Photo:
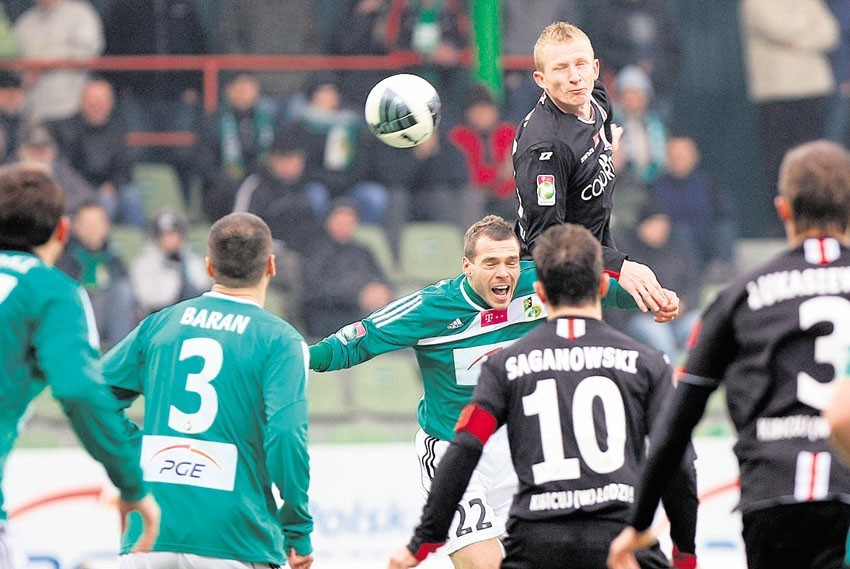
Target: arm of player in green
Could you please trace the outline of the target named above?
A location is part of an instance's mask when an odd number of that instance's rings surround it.
[[[86,311],[91,311],[81,288],[80,297],[68,295],[49,304],[42,326],[37,330],[35,341],[40,365],[49,381],[53,394],[60,402],[83,446],[95,459],[102,463],[110,479],[120,491],[124,501],[139,501],[146,493],[137,452],[121,420],[118,402],[103,383],[98,365],[95,360],[96,350],[90,345]]]
[[[300,556],[312,553],[311,534],[313,527],[313,520],[308,508],[309,466],[309,457],[307,449],[307,347],[304,342],[290,340],[283,342],[274,361],[270,362],[264,384],[266,423],[264,447],[267,467],[271,479],[277,486],[284,502],[278,511],[278,517],[284,536],[284,548],[287,552],[293,547]]]
[[[637,310],[638,306],[634,299],[619,283],[615,278],[609,276],[609,288],[607,293],[602,299],[602,306],[609,308],[618,308],[628,310]]]

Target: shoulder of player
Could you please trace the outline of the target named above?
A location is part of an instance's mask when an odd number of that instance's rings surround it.
[[[526,154],[532,152],[555,152],[561,155],[573,153],[569,143],[574,137],[573,130],[575,123],[572,116],[566,115],[547,105],[539,105],[525,125],[517,142],[517,153]]]

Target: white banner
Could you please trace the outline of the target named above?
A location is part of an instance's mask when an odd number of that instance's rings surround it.
[[[385,566],[390,551],[407,542],[421,512],[422,503],[417,484],[419,472],[412,444],[318,445],[311,448],[311,508],[315,522],[314,542],[315,569],[373,569]],[[89,567],[113,567],[119,537],[115,490],[108,481],[102,468],[80,449],[16,450],[8,460],[3,487],[12,528],[18,543],[31,555],[31,568],[75,568],[84,563]],[[737,500],[737,465],[731,452],[732,440],[705,439],[696,441],[698,456],[698,476],[701,500],[697,547],[701,569],[733,569],[744,566],[740,532],[740,516],[730,513]],[[452,566],[446,555],[435,555],[420,566],[426,569],[446,569]]]

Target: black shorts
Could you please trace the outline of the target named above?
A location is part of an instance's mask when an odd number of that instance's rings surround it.
[[[850,524],[850,505],[837,502],[808,502],[804,503],[775,506],[751,511],[743,514],[743,537],[749,569],[844,569],[845,545]]]
[[[625,523],[608,520],[601,520],[588,517],[574,519],[561,519],[549,521],[531,521],[510,519],[507,526],[508,535],[505,540],[506,556],[501,565],[501,569],[602,569],[606,567],[606,562],[611,541],[624,529]],[[653,548],[639,552],[637,558],[642,569],[669,569],[670,564],[656,543]]]

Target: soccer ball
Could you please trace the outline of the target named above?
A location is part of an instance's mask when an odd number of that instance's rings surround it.
[[[372,88],[365,103],[365,118],[370,129],[378,139],[390,146],[398,148],[408,148],[418,145],[430,137],[439,123],[441,103],[437,92],[429,82],[418,76],[410,74],[397,74],[381,81]]]

